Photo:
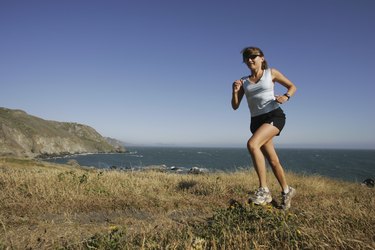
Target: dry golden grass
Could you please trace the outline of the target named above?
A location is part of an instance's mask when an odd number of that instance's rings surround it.
[[[78,168],[36,161],[18,159],[0,158],[0,249],[210,249],[375,249],[375,211],[374,190],[357,184],[337,181],[317,176],[304,176],[287,173],[288,180],[297,190],[297,195],[293,200],[292,208],[286,212],[271,206],[259,207],[246,204],[248,193],[258,185],[255,172],[215,173],[200,175],[181,175],[155,171],[137,172],[104,171]],[[274,177],[270,174],[269,178],[270,188],[277,200],[279,188]]]

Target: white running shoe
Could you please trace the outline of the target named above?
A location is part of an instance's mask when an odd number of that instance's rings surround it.
[[[285,194],[286,193],[282,192],[282,200],[281,207],[285,210],[289,209],[291,205],[291,201],[292,199],[296,194],[296,189],[293,188],[289,186],[289,192]]]
[[[272,197],[270,192],[265,190],[262,186],[255,191],[255,193],[253,197],[252,195],[249,199],[249,202],[251,202],[257,205],[264,205],[271,202],[272,201]]]

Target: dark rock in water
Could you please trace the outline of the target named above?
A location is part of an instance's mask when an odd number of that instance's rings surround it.
[[[193,167],[187,172],[190,174],[200,174],[207,173],[208,171],[207,169],[195,167]]]
[[[177,167],[176,166],[172,166],[171,168],[170,166],[170,171],[178,173],[186,172],[187,171],[183,168]]]
[[[374,188],[374,183],[375,185],[374,179],[369,178],[365,180],[362,182],[362,185],[364,185],[371,188]]]

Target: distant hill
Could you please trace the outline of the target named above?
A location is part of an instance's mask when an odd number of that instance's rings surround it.
[[[120,141],[110,138],[105,138],[91,127],[76,123],[49,121],[30,115],[21,110],[14,110],[0,107],[0,155],[33,157],[85,153],[98,153],[125,152],[125,148],[122,146]]]

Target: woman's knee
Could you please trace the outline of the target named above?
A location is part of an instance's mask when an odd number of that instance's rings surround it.
[[[249,151],[250,152],[254,152],[255,150],[259,150],[260,148],[259,142],[258,144],[254,139],[250,138],[247,143],[247,147]]]

